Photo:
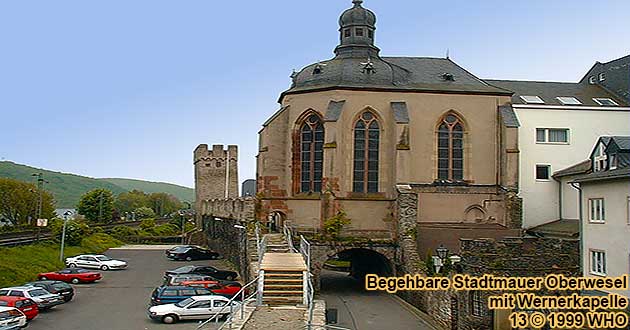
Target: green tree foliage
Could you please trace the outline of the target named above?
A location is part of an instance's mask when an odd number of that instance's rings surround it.
[[[75,246],[80,245],[81,241],[87,236],[91,234],[89,226],[85,223],[81,221],[73,220],[69,220],[66,225],[66,229],[65,244],[71,246]],[[61,240],[63,228],[63,220],[59,219],[56,219],[50,223],[49,227],[54,235],[57,239]]]
[[[139,208],[149,205],[148,195],[141,191],[137,190],[133,190],[129,192],[124,192],[118,195],[115,202],[115,209],[121,214],[129,213]]]
[[[37,209],[39,194],[37,187],[33,184],[17,180],[5,178],[0,178],[0,217],[10,221],[13,225],[25,225],[30,224],[34,225],[38,216]],[[54,216],[54,201],[52,195],[46,191],[42,191],[42,218],[52,219]]]
[[[153,193],[148,196],[149,202],[149,207],[153,209],[153,210],[157,216],[164,216],[169,215],[183,208],[183,204],[175,197],[169,194],[165,193]]]
[[[154,212],[151,208],[145,207],[140,207],[134,211],[137,219],[144,219],[156,217]]]
[[[338,240],[342,230],[346,225],[350,224],[351,220],[347,217],[345,211],[341,210],[334,216],[328,219],[324,223],[324,230],[325,234],[329,239],[334,240]]]
[[[79,213],[85,217],[88,221],[96,223],[111,222],[114,208],[114,198],[111,191],[104,189],[95,189],[88,192],[81,197],[77,209]]]

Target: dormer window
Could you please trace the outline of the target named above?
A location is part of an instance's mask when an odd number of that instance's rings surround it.
[[[520,96],[520,97],[525,103],[532,104],[544,104],[544,101],[538,96],[534,96],[522,95],[524,96]]]
[[[373,30],[369,30],[368,28],[368,37],[371,39],[375,38],[374,37],[374,32]]]
[[[594,172],[597,172],[602,171],[606,169],[607,161],[607,156],[604,150],[605,148],[604,144],[600,143],[598,147],[597,151],[594,156],[593,163],[593,168]]]
[[[443,73],[441,76],[443,80],[448,81],[453,81],[455,80],[453,74],[449,73]]]
[[[557,97],[556,99],[559,101],[564,105],[580,105],[582,104],[577,98],[573,97]]]
[[[616,102],[609,98],[593,98],[594,101],[598,104],[602,106],[618,106],[618,104]]]
[[[364,36],[364,33],[363,28],[356,28],[355,33],[355,35],[359,37]]]
[[[611,154],[610,157],[610,170],[612,170],[617,169],[618,165],[618,159],[617,154]]]
[[[602,82],[606,80],[606,74],[602,72],[602,74],[601,72],[598,76],[599,81]]]
[[[589,80],[589,84],[595,84],[596,82],[595,76],[590,76],[588,82]]]

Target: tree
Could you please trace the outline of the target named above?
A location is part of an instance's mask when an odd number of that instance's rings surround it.
[[[10,221],[14,225],[25,225],[29,224],[34,225],[38,216],[37,209],[39,194],[37,187],[33,184],[17,180],[6,178],[0,178],[0,217]],[[42,191],[42,218],[52,219],[54,216],[54,200],[53,195],[46,191]]]
[[[84,216],[88,221],[97,223],[104,222],[111,222],[114,206],[114,198],[112,192],[106,189],[94,189],[84,194],[81,198],[77,207],[78,213]]]
[[[141,207],[149,207],[149,196],[142,191],[138,190],[133,190],[128,192],[124,192],[118,195],[115,202],[115,209],[121,214],[129,213]]]
[[[153,193],[148,196],[149,202],[149,207],[153,209],[153,210],[157,216],[162,216],[171,214],[176,211],[182,208],[183,204],[174,196],[166,193]]]
[[[136,208],[135,213],[137,218],[140,219],[144,219],[156,217],[154,212],[151,208],[145,207],[141,207],[137,209]]]

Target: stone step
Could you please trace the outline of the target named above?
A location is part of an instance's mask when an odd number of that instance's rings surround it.
[[[264,292],[266,293],[270,291],[278,291],[276,290],[285,291],[293,291],[297,290],[301,292],[302,292],[303,288],[303,285],[289,284],[269,284],[265,283],[264,286]]]
[[[266,296],[268,297],[263,296],[263,303],[269,305],[273,305],[277,306],[282,305],[297,305],[302,303],[303,301],[303,297],[293,296]]]
[[[267,285],[266,283],[274,284],[285,283],[302,283],[304,279],[300,278],[301,279],[293,278],[284,279],[282,278],[265,278],[264,283],[265,281],[265,285]]]
[[[304,278],[302,272],[297,273],[299,272],[292,273],[287,271],[288,272],[268,272],[264,273],[265,279],[270,278],[290,278],[300,279]]]

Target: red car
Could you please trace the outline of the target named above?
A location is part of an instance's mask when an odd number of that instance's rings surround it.
[[[212,292],[216,294],[228,297],[232,297],[239,292],[242,287],[241,283],[235,282],[221,283],[217,281],[183,281],[180,285],[195,287],[203,287],[208,289]],[[247,290],[244,294],[247,295]]]
[[[66,282],[75,284],[82,283],[91,283],[96,281],[102,279],[102,275],[100,273],[79,268],[68,268],[70,269],[65,269],[55,272],[42,273],[38,274],[38,280],[54,280]]]
[[[32,300],[28,298],[23,297],[11,296],[0,296],[0,307],[14,307],[24,313],[28,321],[32,320],[39,314],[39,310],[37,304]]]

